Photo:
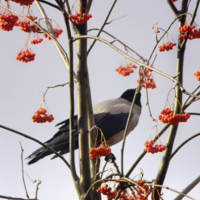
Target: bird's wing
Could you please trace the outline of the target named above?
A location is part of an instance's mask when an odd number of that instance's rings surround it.
[[[128,117],[131,105],[131,102],[125,100],[121,98],[116,98],[118,99],[114,99],[102,102],[94,106],[94,111],[95,123],[97,127],[101,128],[104,134],[105,138],[108,143],[109,146],[113,145],[117,143],[122,140],[124,131]],[[140,114],[140,109],[137,109],[137,105],[135,105],[131,115],[131,117],[128,129],[128,134],[137,125]],[[101,139],[99,134],[98,136],[98,141]]]

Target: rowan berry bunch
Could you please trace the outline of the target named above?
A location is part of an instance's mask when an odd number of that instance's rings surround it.
[[[154,154],[155,153],[164,151],[166,148],[166,146],[161,144],[155,144],[154,146],[153,140],[149,140],[151,141],[147,141],[144,143],[145,149],[146,152]]]
[[[198,70],[194,73],[193,74],[195,77],[196,75],[196,78],[199,82],[200,80],[200,70]]]
[[[21,51],[17,54],[16,59],[18,60],[26,63],[34,60],[35,59],[35,55],[37,54],[33,53],[31,49],[28,50],[27,48],[25,51]]]
[[[106,195],[106,198],[109,199],[114,199],[118,192],[116,191],[118,190],[110,191],[112,190],[109,186],[108,188],[108,184],[104,184],[104,186],[98,188],[97,191],[98,192],[104,194],[102,195]],[[126,194],[121,193],[119,199],[124,200],[133,200],[135,199],[131,196],[127,196]]]
[[[46,114],[47,110],[43,108],[39,108],[39,109],[35,111],[34,115],[32,116],[33,122],[42,123],[44,123],[48,121],[48,122],[52,122],[54,119],[53,115],[51,114],[52,115],[48,115]]]
[[[42,42],[43,40],[41,37],[40,39],[38,33],[34,33],[34,37],[33,38],[30,42],[32,44],[37,44]]]
[[[147,69],[144,70],[145,73],[146,81],[147,88],[151,88],[152,89],[156,88],[156,85],[153,79],[152,74],[151,75],[152,70],[151,70],[147,68]],[[141,81],[141,86],[144,88],[146,88],[145,83],[145,79],[143,78],[142,83]],[[144,77],[143,71],[143,70],[140,70],[140,75],[143,77]],[[139,83],[139,79],[137,79],[136,82]]]
[[[198,29],[193,29],[197,26],[193,25],[183,25],[182,27],[178,27],[178,29],[181,33],[182,34],[178,37],[182,39],[184,40],[187,39],[193,40],[192,39],[200,38],[200,28]],[[188,32],[188,36],[187,34],[186,32]]]
[[[37,44],[42,42],[44,40],[42,38],[39,38],[31,40],[31,44]]]
[[[101,146],[97,148],[90,148],[89,150],[90,158],[95,158],[99,156],[106,156],[110,154],[111,149],[109,147]]]
[[[9,31],[13,30],[13,28],[18,19],[18,16],[15,15],[10,13],[11,14],[6,14],[6,11],[4,14],[0,14],[0,29],[7,31]]]
[[[106,198],[114,199],[117,193],[117,191],[115,191],[111,192],[112,189],[109,187],[108,188],[108,184],[104,184],[104,186],[98,188],[97,191],[98,192],[104,194],[102,195],[106,195]]]
[[[77,12],[75,15],[71,14],[68,15],[69,19],[71,19],[73,22],[78,23],[83,23],[87,22],[91,17],[92,19],[92,15],[90,14],[84,13],[82,14]]]
[[[36,32],[41,30],[35,25],[33,24],[30,25],[30,21],[26,20],[22,21],[17,21],[15,24],[15,26],[19,26],[22,28],[20,28],[22,31],[30,33],[31,31]],[[38,17],[35,18],[34,16],[33,19],[35,19]],[[28,19],[30,17],[29,15]]]
[[[166,108],[162,110],[161,110],[160,114],[162,115],[158,115],[158,118],[161,122],[170,124],[171,125],[176,125],[180,122],[187,122],[187,121],[190,117],[191,116],[187,113],[183,114],[173,114],[173,111],[171,109],[167,108]]]
[[[20,6],[24,6],[23,5],[27,6],[32,5],[32,3],[35,1],[33,0],[10,0],[16,3],[19,3]],[[7,1],[8,0],[6,0],[6,1]]]
[[[146,200],[148,196],[147,194],[148,194],[150,190],[150,186],[146,185],[145,186],[145,182],[141,180],[137,180],[137,185],[141,186],[144,190],[143,190],[139,187],[137,187],[137,194],[138,192],[137,199],[140,200]],[[131,194],[135,194],[135,193],[134,189],[131,193]]]
[[[54,29],[53,30],[56,38],[60,37],[58,36],[62,34],[61,33],[64,31],[62,29],[58,29],[56,28]],[[44,32],[43,36],[48,39],[51,40],[51,37],[49,36],[45,33]]]
[[[133,68],[137,68],[137,66],[136,66],[130,62],[131,63],[127,64],[123,67],[121,65],[117,68],[115,70],[120,74],[123,76],[127,76],[131,74],[129,73],[133,73],[133,71],[134,73]]]
[[[159,45],[158,48],[160,52],[165,51],[165,50],[168,51],[173,49],[173,46],[176,46],[176,43],[173,43],[168,41],[168,43],[166,44],[163,43],[160,47]]]

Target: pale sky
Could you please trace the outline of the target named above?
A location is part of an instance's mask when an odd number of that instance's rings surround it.
[[[10,32],[0,30],[1,34],[1,41],[0,54],[1,62],[0,85],[0,124],[34,137],[43,142],[47,141],[59,130],[55,125],[69,117],[69,91],[68,86],[49,90],[46,95],[46,101],[50,113],[54,115],[55,120],[50,123],[41,124],[33,123],[31,117],[38,108],[44,92],[48,86],[52,86],[69,81],[68,72],[53,43],[46,39],[40,44],[30,46],[36,56],[34,62],[23,63],[15,59],[16,55],[23,48],[28,34],[21,31],[17,26]],[[104,29],[132,48],[147,60],[155,44],[155,35],[151,28],[157,21],[159,27],[166,29],[175,17],[166,1],[152,0],[130,1],[118,0],[108,21],[120,18],[108,25]],[[105,100],[119,97],[126,89],[135,88],[138,68],[129,77],[123,77],[114,70],[119,67],[125,58],[105,44],[97,42],[88,56],[88,66],[93,105]],[[37,143],[0,128],[0,157],[1,161],[0,180],[1,195],[26,198],[21,176],[21,153],[19,140],[24,148],[24,158],[40,147]],[[30,166],[24,164],[24,171],[33,179],[38,179],[43,182],[39,187],[38,199],[45,200],[55,200],[78,199],[69,169],[59,158],[51,161],[49,156]],[[183,189],[199,175],[200,162],[198,154],[200,150],[200,137],[197,137],[184,146],[171,161],[165,180],[164,185],[179,191]],[[127,171],[134,161],[141,153],[144,148],[144,143],[150,130],[155,124],[150,118],[146,104],[145,90],[142,88],[142,114],[137,127],[129,135],[126,141],[124,162],[124,170]],[[191,93],[199,84],[193,74],[200,64],[199,56],[200,46],[200,41],[197,39],[187,42],[184,65],[183,87]],[[153,90],[149,89],[149,98],[152,115],[156,118],[164,107],[166,98],[169,91],[174,85],[172,81],[153,72],[154,78],[157,88]],[[132,173],[130,179],[139,174],[141,168],[144,172],[144,179],[149,180],[155,179],[160,165],[163,153],[147,154]],[[172,76],[176,74],[176,67],[177,45],[171,51],[160,52],[156,48],[157,57],[153,67]],[[93,17],[88,21],[88,28],[100,28],[113,1],[109,0],[93,1],[90,13]],[[178,132],[175,140],[174,149],[187,138],[199,132],[198,116],[191,116],[187,123],[181,123],[178,128]],[[62,14],[57,10],[48,6],[44,5],[48,17],[55,20],[63,30],[58,40],[67,52],[67,38]],[[120,152],[122,143],[121,142],[111,148],[117,158],[116,162],[120,166]],[[26,182],[30,198],[34,198],[35,187],[25,175]],[[188,195],[196,199],[200,199],[200,185],[197,185]],[[169,33],[177,43],[178,22],[175,22]],[[177,194],[163,189],[163,198],[169,200],[175,198]],[[198,101],[185,111],[189,112],[200,112]],[[22,13],[22,8],[11,1],[11,9]],[[31,9],[36,16],[42,18],[34,3]],[[191,0],[189,11],[192,13],[196,2]],[[160,138],[163,144],[167,141],[167,132]],[[111,42],[111,38],[102,33],[100,37]],[[78,160],[78,150],[75,153],[77,169],[79,173]],[[74,43],[74,63],[76,67],[76,47]],[[200,25],[199,10],[195,22]],[[165,124],[158,122],[158,132]],[[124,51],[124,47],[114,42],[117,47]],[[91,31],[88,35],[95,35],[98,31]],[[174,3],[180,9],[180,0]],[[169,98],[170,103],[173,98],[172,92]],[[64,156],[69,162],[69,154]],[[75,1],[69,0],[70,6]],[[42,19],[40,24],[45,28]],[[156,130],[152,130],[153,138]],[[188,97],[184,94],[183,101]],[[129,53],[136,59],[136,55]],[[27,8],[23,11],[26,15]],[[114,167],[110,164],[109,169]],[[190,15],[187,20],[190,21]]]

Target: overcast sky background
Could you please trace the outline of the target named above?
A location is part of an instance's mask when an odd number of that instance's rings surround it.
[[[23,63],[14,59],[24,45],[28,34],[21,31],[18,27],[14,27],[13,31],[7,32],[1,30],[0,55],[1,62],[0,85],[0,124],[34,137],[43,142],[51,138],[57,131],[56,124],[69,117],[69,91],[68,86],[49,90],[46,95],[46,101],[50,113],[54,115],[55,120],[51,123],[38,124],[32,122],[31,117],[38,108],[44,92],[48,86],[52,86],[68,82],[68,72],[52,42],[46,39],[40,44],[31,47],[36,56],[34,62]],[[166,29],[175,17],[166,1],[154,0],[127,1],[118,0],[108,21],[125,16],[104,27],[107,31],[132,48],[147,60],[155,44],[155,35],[151,28],[157,21],[159,27]],[[118,97],[127,89],[136,88],[137,70],[128,77],[123,77],[114,71],[123,61],[124,57],[103,43],[97,42],[90,53],[88,59],[88,66],[93,105],[104,100]],[[26,198],[21,176],[21,152],[19,141],[21,141],[24,151],[24,158],[40,147],[37,143],[0,128],[0,157],[1,161],[0,176],[0,195]],[[38,179],[43,182],[39,187],[38,199],[47,200],[55,200],[78,199],[69,170],[60,158],[51,161],[49,156],[30,166],[24,164],[24,170],[33,179]],[[171,161],[167,174],[164,185],[179,191],[183,189],[199,175],[200,162],[199,158],[200,146],[200,137],[197,137],[184,146]],[[150,130],[155,124],[150,118],[146,104],[145,90],[142,88],[142,113],[138,126],[128,137],[126,141],[124,163],[125,172],[127,171],[134,161],[144,149],[144,143]],[[200,64],[199,56],[200,48],[200,41],[196,39],[187,42],[184,67],[183,85],[187,91],[192,92],[199,84],[193,74]],[[164,107],[166,98],[169,91],[174,85],[168,78],[152,73],[157,87],[153,90],[149,89],[149,99],[152,113],[155,118]],[[159,168],[163,153],[147,154],[132,173],[130,178],[136,176],[142,168],[144,172],[144,179],[149,180],[155,179]],[[177,45],[170,52],[158,52],[154,67],[174,77],[176,70]],[[88,23],[88,29],[100,27],[113,2],[112,0],[93,1],[90,12],[93,16]],[[199,132],[199,121],[198,116],[191,116],[187,123],[179,124],[177,136],[175,140],[174,149],[187,138]],[[49,18],[55,20],[64,31],[58,40],[67,52],[67,37],[62,16],[59,11],[46,5],[43,5]],[[34,199],[35,187],[25,175],[26,183],[30,197]],[[122,143],[121,142],[110,149],[116,155],[118,165],[120,165],[120,151]],[[178,23],[176,21],[169,32],[177,43]],[[164,198],[168,200],[174,198],[178,195],[163,188]],[[188,195],[199,200],[200,183]],[[199,102],[196,102],[185,111],[189,112],[200,112]],[[22,13],[22,8],[11,1],[11,9]],[[35,16],[42,17],[33,3],[32,10]],[[161,137],[162,144],[166,143],[168,131]],[[191,1],[189,11],[193,12],[196,1]],[[196,23],[200,25],[200,11],[197,12]],[[100,37],[111,41],[113,40],[102,33]],[[160,131],[164,125],[159,121],[157,130]],[[75,152],[78,173],[78,151]],[[181,0],[174,3],[180,9]],[[174,97],[172,92],[169,98],[170,103]],[[97,31],[91,31],[88,35],[95,35]],[[76,67],[76,51],[73,58]],[[124,51],[123,46],[113,43]],[[69,162],[69,154],[64,156]],[[155,133],[155,128],[152,132],[153,138]],[[133,58],[138,59],[132,52]],[[184,94],[183,101],[187,98]],[[75,1],[69,1],[71,5]],[[110,164],[109,169],[114,167]],[[45,27],[42,21],[41,26]]]

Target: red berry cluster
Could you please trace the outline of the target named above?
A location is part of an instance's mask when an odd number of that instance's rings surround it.
[[[169,43],[165,44],[164,43],[160,46],[158,46],[159,51],[161,52],[166,50],[167,51],[172,50],[174,45],[175,47],[176,45],[176,43],[167,42]]]
[[[191,116],[187,113],[183,114],[176,114],[174,115],[172,110],[168,109],[170,108],[166,108],[164,109],[159,113],[162,115],[158,115],[158,118],[161,122],[166,123],[173,125],[177,125],[180,122],[187,122],[187,121],[190,117]]]
[[[192,26],[188,25],[185,25],[181,27],[178,27],[178,29],[181,33],[182,34],[178,37],[184,40],[187,39],[193,40],[192,39],[200,38],[200,27],[199,29],[191,30],[195,28],[195,25],[190,25]],[[183,33],[185,33],[187,32],[189,33],[188,37],[186,34]]]
[[[89,150],[89,154],[91,155],[88,155],[92,158],[96,158],[98,156],[106,156],[110,154],[110,149],[108,146],[107,148],[103,146],[101,146],[97,148],[90,148]]]
[[[104,194],[102,195],[106,195],[106,198],[109,199],[114,199],[118,192],[116,190],[112,191],[111,190],[110,186],[109,188],[107,184],[104,184],[104,186],[98,188],[97,191],[98,192]],[[119,198],[122,200],[133,200],[135,199],[131,196],[128,197],[126,194],[121,193]]]
[[[53,29],[54,33],[56,38],[60,37],[58,36],[64,31],[62,29]],[[51,39],[52,38],[45,33],[43,35],[44,37],[49,39],[50,41]]]
[[[176,0],[170,0],[173,2],[178,1]]]
[[[37,44],[42,42],[44,40],[42,38],[39,38],[31,40],[32,45],[33,44]]]
[[[41,109],[36,110],[33,116],[32,115],[33,122],[42,123],[44,123],[48,121],[48,122],[52,122],[54,119],[53,115],[51,114],[52,115],[48,115],[46,114],[47,110],[43,108],[39,108]]]
[[[33,25],[30,25],[30,21],[24,20],[26,21],[17,21],[15,24],[15,26],[20,26],[22,31],[27,32],[31,32],[31,31],[35,32],[36,31],[40,31],[40,29],[36,26],[32,24]]]
[[[131,74],[129,73],[133,73],[133,69],[131,68],[137,68],[137,66],[136,66],[130,62],[130,63],[123,67],[121,65],[117,68],[115,69],[117,72],[123,76],[127,76]]]
[[[200,80],[200,70],[198,70],[194,73],[193,74],[195,77],[196,75],[196,78],[199,82]]]
[[[18,19],[18,16],[11,14],[4,15],[0,14],[0,29],[4,30],[9,31],[13,30],[13,28]]]
[[[16,59],[23,62],[27,62],[26,63],[34,60],[35,59],[35,55],[37,54],[33,53],[27,49],[28,50],[22,51],[21,51],[17,54]]]
[[[83,13],[82,15],[79,13],[74,14],[76,15],[69,14],[68,18],[69,16],[69,20],[70,18],[73,22],[78,23],[83,23],[87,22],[91,17],[92,19],[92,15],[90,14]]]
[[[141,186],[145,191],[145,192],[140,188],[138,187],[137,193],[138,191],[138,197],[135,199],[142,200],[146,200],[147,199],[147,195],[141,195],[145,193],[147,193],[145,194],[149,193],[149,186],[145,185],[144,182],[145,181],[139,180],[137,181],[137,185]],[[136,192],[133,191],[130,193],[134,194]]]
[[[20,6],[25,5],[26,6],[33,5],[31,4],[35,1],[33,0],[10,0],[16,3],[19,3]]]
[[[105,184],[104,185],[104,186],[98,188],[97,191],[98,192],[104,194],[102,195],[106,195],[106,198],[113,199],[114,199],[117,193],[117,191],[116,190],[112,192],[111,193],[111,188],[107,186],[109,185]]]
[[[151,88],[152,89],[156,88],[156,85],[152,77],[152,73],[151,75],[152,70],[148,69],[145,69],[144,72],[145,72],[146,82],[147,88]],[[146,88],[145,84],[145,80],[143,79],[141,83],[141,86],[144,88]],[[144,76],[143,72],[141,69],[140,73],[142,77]],[[137,79],[136,82],[139,83],[139,79]]]
[[[166,146],[165,145],[157,144],[154,146],[153,147],[154,143],[153,145],[153,140],[149,140],[151,141],[147,141],[144,143],[145,149],[146,152],[154,154],[155,153],[164,151],[166,148]]]

